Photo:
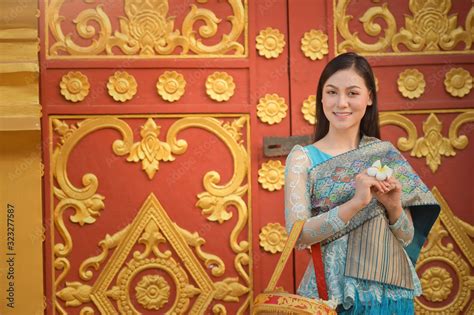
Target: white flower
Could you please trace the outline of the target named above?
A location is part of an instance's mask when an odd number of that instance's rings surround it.
[[[377,180],[382,181],[391,177],[393,170],[389,167],[386,165],[382,166],[380,160],[376,160],[372,165],[372,166],[367,169],[367,173],[369,176],[376,177]]]

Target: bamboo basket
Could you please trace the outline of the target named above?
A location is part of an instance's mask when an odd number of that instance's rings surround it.
[[[295,223],[276,267],[268,285],[264,292],[257,295],[254,302],[252,314],[256,315],[271,314],[283,314],[306,315],[337,315],[335,302],[313,299],[275,289],[279,279],[298,238],[304,224],[303,219]]]

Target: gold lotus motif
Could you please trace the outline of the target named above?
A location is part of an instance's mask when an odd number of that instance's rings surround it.
[[[410,99],[419,98],[424,92],[426,84],[424,77],[422,73],[416,69],[407,69],[400,74],[397,81],[398,87],[399,92],[405,97]]]
[[[453,280],[451,276],[447,270],[443,268],[439,267],[433,267],[426,270],[423,274],[421,278],[421,282],[423,290],[423,295],[430,301],[435,302],[439,302],[445,300],[451,292],[453,285]]]
[[[281,122],[283,118],[285,118],[287,113],[288,107],[285,102],[285,99],[276,94],[266,94],[264,97],[260,98],[259,103],[257,106],[257,115],[263,123],[264,122],[270,124],[270,125]]]
[[[442,124],[436,116],[435,114],[431,113],[427,120],[423,124],[423,130],[426,135],[416,140],[414,147],[411,153],[411,156],[422,157],[426,157],[426,163],[434,173],[441,163],[441,155],[448,156],[456,156],[451,139],[446,138],[441,134],[442,128]]]
[[[259,176],[258,181],[264,189],[271,191],[280,190],[284,184],[284,167],[279,160],[270,160],[269,162],[263,163],[261,167],[258,172]]]
[[[310,95],[303,103],[301,110],[304,116],[304,119],[310,123],[310,124],[315,125],[316,123],[316,96],[314,95]]]
[[[315,30],[313,29],[308,32],[306,32],[301,40],[301,49],[306,57],[310,58],[312,60],[321,60],[324,56],[328,54],[328,36],[320,30]]]
[[[269,223],[262,228],[259,237],[260,241],[260,245],[265,251],[270,252],[274,254],[278,252],[282,252],[286,241],[287,241],[288,237],[287,233],[285,228],[278,223]]]
[[[80,72],[76,71],[71,71],[64,75],[63,74],[60,84],[60,92],[66,100],[73,102],[78,102],[83,100],[87,96],[89,92],[90,86],[87,76],[86,76]]]
[[[147,174],[150,180],[152,179],[159,168],[159,161],[172,161],[175,159],[171,153],[171,148],[168,143],[160,141],[158,137],[159,136],[161,127],[156,124],[150,117],[142,128],[141,126],[141,132],[142,140],[133,144],[130,150],[130,154],[126,161],[135,162],[142,161],[142,168]]]
[[[260,56],[263,56],[268,59],[273,58],[277,58],[282,52],[285,45],[284,35],[277,29],[272,28],[268,27],[263,30],[261,30],[259,34],[256,38],[256,47]]]
[[[468,94],[472,88],[473,84],[472,77],[468,71],[462,68],[453,68],[446,73],[444,83],[446,91],[455,97],[462,97]]]
[[[137,83],[134,77],[126,72],[118,71],[113,74],[109,79],[107,85],[109,95],[116,101],[124,102],[133,98],[137,91]]]
[[[225,72],[214,72],[213,74],[209,75],[206,81],[206,92],[210,98],[216,101],[220,102],[229,100],[234,94],[235,84],[232,76]]]
[[[158,310],[160,309],[168,302],[170,294],[170,286],[163,277],[156,275],[144,275],[135,287],[136,293],[137,302],[141,304],[145,308],[151,310],[151,309]]]
[[[392,45],[393,51],[399,51],[397,45],[402,43],[408,47],[411,51],[438,51],[442,49],[446,50],[453,49],[459,41],[464,41],[468,50],[473,37],[469,32],[469,16],[466,20],[466,31],[457,26],[457,15],[447,16],[452,6],[451,0],[423,1],[425,0],[409,0],[409,8],[413,16],[405,15],[405,24],[393,38]]]
[[[186,82],[182,74],[175,71],[167,71],[161,75],[156,85],[157,91],[160,96],[166,101],[173,102],[179,100],[185,91]]]
[[[370,6],[365,12],[360,15],[359,20],[362,24],[362,28],[366,35],[372,38],[368,42],[358,36],[359,32],[351,30],[349,26],[353,17],[347,12],[352,0],[339,0],[335,5],[334,19],[337,30],[344,40],[337,46],[337,53],[341,53],[350,49],[360,53],[383,53],[388,52],[389,46],[397,54],[402,54],[407,52],[418,54],[435,53],[455,50],[468,52],[471,48],[473,39],[472,27],[474,19],[474,6],[470,8],[463,23],[458,23],[458,14],[449,14],[452,7],[452,0],[436,0],[432,1],[420,0],[408,0],[408,6],[411,14],[405,14],[405,25],[399,28],[397,24],[397,19],[392,13],[388,4],[384,3],[379,6]],[[407,50],[400,50],[400,44]],[[465,29],[461,24],[465,24]]]

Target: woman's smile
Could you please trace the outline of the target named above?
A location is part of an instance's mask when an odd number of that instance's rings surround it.
[[[339,118],[345,118],[350,116],[351,114],[352,116],[352,112],[333,112],[333,114]]]

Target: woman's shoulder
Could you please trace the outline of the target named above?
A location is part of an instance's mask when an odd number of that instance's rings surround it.
[[[309,153],[308,146],[303,146],[298,144],[293,147],[288,155],[288,157],[297,156],[307,156]]]
[[[287,157],[287,162],[286,164],[298,163],[307,164],[309,167],[310,162],[309,151],[308,146],[295,145],[291,150]]]

